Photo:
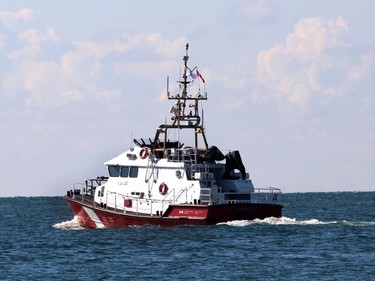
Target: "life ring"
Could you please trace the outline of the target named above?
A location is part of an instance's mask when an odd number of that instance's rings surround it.
[[[148,155],[149,153],[147,148],[142,148],[139,154],[139,155],[141,159],[145,159]]]
[[[131,207],[132,205],[132,200],[128,198],[125,198],[124,202],[124,206],[127,207]]]
[[[164,182],[160,184],[159,189],[159,193],[162,195],[166,195],[168,191],[168,187]]]

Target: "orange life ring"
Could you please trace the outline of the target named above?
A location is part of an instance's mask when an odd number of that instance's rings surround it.
[[[142,148],[139,154],[139,155],[141,159],[145,159],[148,155],[149,153],[147,148]]]
[[[166,195],[168,191],[168,187],[164,182],[160,184],[159,189],[159,193],[162,195]]]

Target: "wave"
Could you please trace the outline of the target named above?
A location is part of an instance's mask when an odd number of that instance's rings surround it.
[[[245,220],[240,220],[230,221],[222,223],[218,223],[217,225],[225,225],[237,227],[243,227],[251,225],[325,225],[334,224],[350,226],[375,226],[375,222],[365,221],[321,221],[317,219],[303,220],[298,220],[294,218],[283,217],[279,218],[273,217],[263,219]],[[80,225],[77,215],[72,220],[59,223],[53,225],[54,228],[64,230],[82,230],[86,229]],[[129,227],[143,227],[141,226],[135,225]]]
[[[367,221],[343,221],[342,224],[350,226],[375,226],[375,222]]]
[[[74,217],[72,220],[59,223],[58,223],[52,226],[57,229],[68,230],[81,230],[86,229],[80,225],[82,224],[80,224],[77,216],[74,216]]]
[[[236,226],[240,227],[257,224],[266,225],[315,225],[330,224],[334,224],[338,222],[336,221],[331,221],[327,222],[316,220],[318,219],[302,220],[298,220],[294,218],[283,217],[279,218],[273,217],[268,217],[270,218],[261,219],[247,220],[243,220],[231,221],[223,223],[219,223],[218,225],[223,225]]]
[[[238,227],[242,227],[250,225],[325,225],[334,224],[348,226],[375,226],[375,222],[367,221],[321,221],[317,219],[303,220],[298,220],[294,218],[282,217],[280,218],[271,217],[263,219],[247,220],[243,220],[231,221],[223,223],[219,223],[218,225],[225,225]]]

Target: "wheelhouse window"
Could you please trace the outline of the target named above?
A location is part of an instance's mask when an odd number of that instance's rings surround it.
[[[111,165],[113,166],[109,166],[108,169],[110,177],[120,177],[118,176],[125,178],[129,177],[132,178],[137,178],[138,176],[138,167],[134,166],[125,166]]]
[[[136,178],[138,175],[138,167],[136,167],[132,166],[131,168],[130,166],[130,170],[129,177],[134,178]]]
[[[122,165],[121,170],[120,176],[123,177],[128,177],[129,175],[129,166],[123,166]]]
[[[120,166],[110,166],[109,165],[108,170],[110,177],[119,177],[120,173]]]

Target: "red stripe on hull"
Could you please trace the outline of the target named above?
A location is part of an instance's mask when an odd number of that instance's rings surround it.
[[[206,220],[206,224],[216,224],[222,222],[237,220],[244,220],[263,219],[269,217],[282,217],[282,205],[270,204],[250,203],[248,204],[237,204],[215,205],[208,206],[196,205],[181,205],[171,206],[167,212],[166,216],[169,218],[177,218],[175,217],[193,219],[198,217]]]
[[[73,199],[69,197],[65,197],[72,209],[74,214],[78,217],[83,226],[89,228],[95,228],[98,226],[93,216],[100,220],[100,224],[108,228],[118,228],[139,225],[153,225],[166,226],[189,225],[199,225],[216,224],[222,222],[237,220],[244,220],[263,219],[267,217],[281,217],[282,206],[274,204],[260,204],[256,203],[248,204],[238,204],[216,205],[211,206],[203,205],[171,205],[163,217],[118,212],[109,210],[88,204],[78,200]],[[89,208],[90,216],[84,208]]]

